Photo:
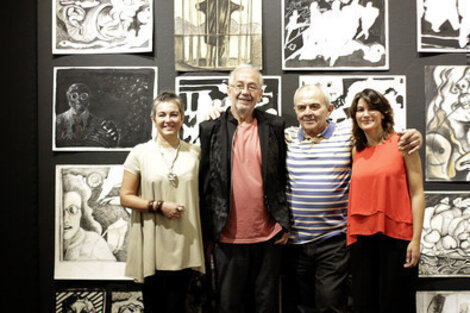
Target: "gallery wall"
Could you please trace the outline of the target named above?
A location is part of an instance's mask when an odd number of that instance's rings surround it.
[[[192,72],[175,70],[174,8],[173,1],[161,0],[154,0],[154,18],[153,51],[144,53],[53,55],[52,51],[53,17],[52,1],[38,1],[37,89],[38,159],[38,221],[39,235],[38,239],[39,253],[40,312],[50,312],[55,308],[56,292],[69,288],[100,288],[109,293],[115,291],[137,289],[133,283],[120,277],[108,279],[94,279],[89,277],[69,279],[65,278],[55,279],[56,227],[56,167],[63,165],[79,166],[83,165],[98,166],[121,165],[129,152],[116,150],[78,151],[53,151],[54,91],[54,67],[158,67],[158,90],[175,89],[175,78],[182,76],[216,76],[227,75],[229,71],[202,71]],[[293,93],[299,84],[299,77],[303,75],[402,75],[406,77],[406,119],[408,128],[415,128],[425,134],[426,121],[425,94],[425,65],[469,65],[469,57],[463,53],[417,53],[416,2],[408,0],[390,0],[388,4],[389,50],[389,69],[352,71],[334,70],[324,71],[282,69],[282,11],[281,0],[264,0],[262,4],[262,75],[280,76],[281,80],[281,91],[282,115],[286,120],[288,125],[295,125],[296,121],[292,106]],[[470,279],[463,277],[420,278],[418,287],[422,290],[463,290],[470,285]],[[468,181],[453,182],[425,181],[425,191],[467,191],[470,185]],[[420,152],[422,160],[426,159],[424,148]]]
[[[2,264],[3,269],[2,280],[2,298],[5,305],[1,310],[9,311],[33,312],[37,310],[39,303],[38,247],[37,200],[37,93],[36,85],[37,81],[36,1],[29,1],[11,3],[10,14],[6,14],[3,18],[4,25],[17,25],[13,28],[9,28],[4,33],[4,40],[9,43],[4,48],[2,54],[2,74],[9,77],[2,90],[4,104],[1,110],[2,137],[3,149],[6,160],[4,170],[2,196],[5,215],[1,223],[3,232],[2,247],[3,251]]]

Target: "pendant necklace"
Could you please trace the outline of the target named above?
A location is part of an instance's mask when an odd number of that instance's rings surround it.
[[[179,142],[175,149],[175,154],[171,164],[169,164],[164,156],[162,147],[160,147],[159,151],[161,155],[161,156],[165,163],[168,169],[168,173],[167,177],[171,185],[176,188],[178,184],[178,179],[177,175],[173,172],[173,168],[176,160],[177,159],[180,148],[181,142]]]

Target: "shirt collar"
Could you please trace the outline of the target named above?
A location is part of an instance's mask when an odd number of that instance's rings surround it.
[[[318,137],[322,137],[326,139],[329,139],[332,135],[334,131],[336,123],[329,121],[327,121],[328,123],[326,127],[318,136]],[[299,127],[298,136],[299,141],[302,141],[306,139],[305,135],[301,127]]]

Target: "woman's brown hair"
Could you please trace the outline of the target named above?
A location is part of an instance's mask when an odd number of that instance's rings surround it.
[[[382,127],[384,131],[383,138],[388,138],[390,134],[394,132],[394,125],[393,110],[390,104],[383,94],[373,89],[367,88],[362,91],[356,94],[349,109],[349,115],[352,119],[353,123],[352,130],[357,151],[361,151],[367,147],[367,140],[366,136],[364,132],[358,125],[357,121],[355,117],[356,116],[358,103],[360,99],[364,99],[368,104],[371,109],[377,110],[383,114],[384,118],[382,121]]]

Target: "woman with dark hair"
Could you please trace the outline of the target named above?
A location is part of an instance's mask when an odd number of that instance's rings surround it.
[[[410,154],[400,151],[397,146],[399,135],[394,132],[393,111],[387,99],[380,93],[372,89],[365,89],[355,96],[349,110],[353,123],[353,132],[354,140],[352,173],[350,187],[347,229],[347,243],[351,248],[351,254],[354,304],[358,313],[415,312],[415,300],[414,283],[417,277],[417,267],[420,251],[420,240],[425,206],[420,156],[417,151]]]
[[[154,102],[150,117],[157,131],[156,137],[133,148],[124,164],[124,173],[120,193],[121,205],[132,209],[131,223],[126,268],[126,275],[143,284],[142,289],[145,312],[161,312],[181,313],[185,312],[185,301],[192,270],[204,273],[205,269],[199,213],[198,178],[200,151],[199,147],[180,140],[179,135],[184,119],[181,98],[173,92],[165,91],[158,95]]]

